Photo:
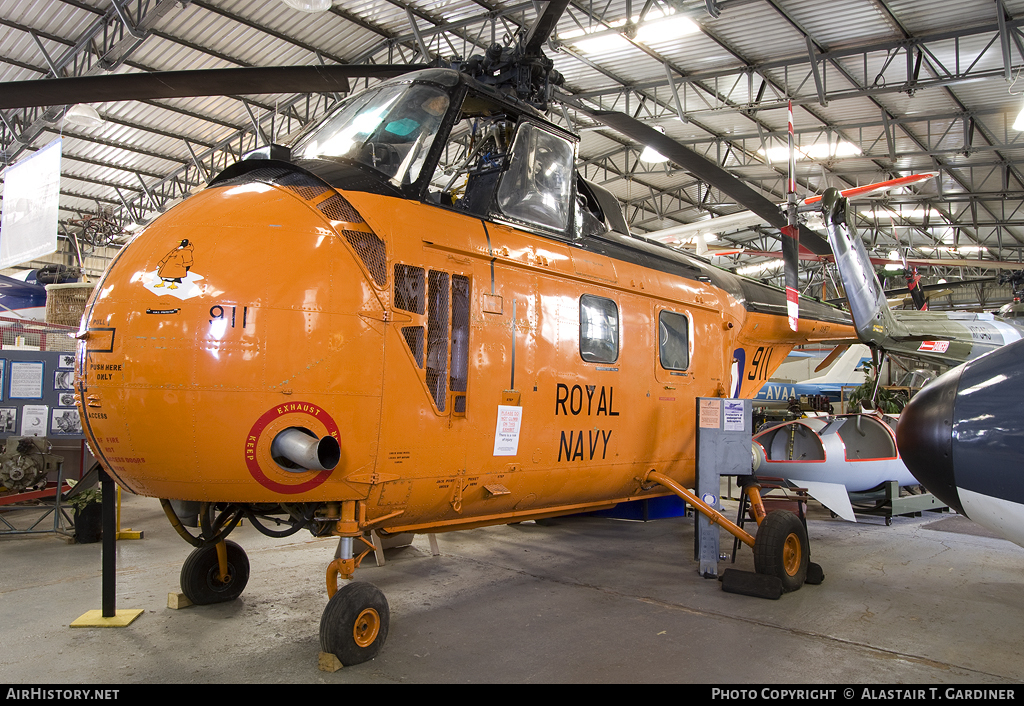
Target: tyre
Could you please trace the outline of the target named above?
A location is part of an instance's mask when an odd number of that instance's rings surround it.
[[[320,629],[321,651],[335,655],[343,666],[351,666],[375,658],[380,652],[387,638],[390,614],[388,604],[382,592],[371,584],[363,582],[350,582],[340,588],[330,600],[323,612]]]
[[[778,577],[782,582],[783,592],[789,592],[799,589],[805,581],[809,562],[809,546],[805,528],[797,515],[788,511],[777,510],[769,512],[758,528],[753,551],[754,555],[755,571],[760,574]]]
[[[219,564],[215,544],[195,549],[188,557],[181,568],[180,581],[182,592],[194,605],[206,605],[234,600],[241,594],[247,583],[249,575],[249,562],[243,549],[236,542],[224,541],[227,549],[228,581],[222,582],[219,577]]]

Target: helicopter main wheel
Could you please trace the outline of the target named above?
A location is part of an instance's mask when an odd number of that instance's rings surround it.
[[[228,576],[227,581],[221,581],[216,545],[209,545],[195,549],[184,562],[180,576],[180,583],[183,594],[195,605],[206,605],[234,600],[243,592],[249,577],[249,562],[244,550],[234,541],[226,541]]]
[[[753,550],[755,571],[760,574],[777,577],[781,580],[783,592],[790,592],[798,589],[805,583],[809,562],[809,545],[805,528],[799,517],[790,511],[775,510],[769,513],[761,523],[758,529]]]
[[[322,615],[320,630],[321,651],[335,655],[343,666],[350,666],[373,659],[380,653],[388,634],[390,613],[388,604],[382,592],[371,584],[363,582],[351,582],[339,588],[329,601]]]

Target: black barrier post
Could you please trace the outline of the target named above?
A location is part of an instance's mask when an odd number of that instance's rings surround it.
[[[116,530],[115,484],[102,466],[99,473],[101,486],[102,500],[102,618],[113,618],[116,614],[116,599],[115,595],[116,587]]]

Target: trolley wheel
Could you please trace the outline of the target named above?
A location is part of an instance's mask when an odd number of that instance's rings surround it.
[[[383,647],[388,634],[390,613],[388,604],[382,592],[371,584],[363,582],[351,582],[339,588],[329,601],[322,615],[320,630],[321,651],[335,655],[344,667],[354,665],[376,658]]]
[[[789,592],[799,589],[805,581],[809,562],[809,546],[805,528],[798,516],[788,511],[776,510],[769,513],[759,526],[753,550],[756,573],[779,577],[784,592]]]
[[[182,591],[193,604],[205,605],[235,600],[243,591],[249,578],[249,562],[243,549],[234,541],[225,541],[227,552],[228,580],[221,582],[216,546],[212,545],[197,548],[187,557],[181,569],[180,582]]]

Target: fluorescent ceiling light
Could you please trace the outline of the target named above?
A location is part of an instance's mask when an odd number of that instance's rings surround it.
[[[559,41],[574,45],[579,52],[586,54],[601,54],[620,50],[630,46],[630,42],[619,32],[627,26],[626,17],[603,25],[574,30],[557,37]],[[701,29],[693,20],[685,16],[674,16],[674,10],[670,9],[667,15],[659,10],[652,10],[648,12],[643,23],[639,24],[639,15],[632,16],[628,21],[637,26],[634,41],[648,44],[666,41],[697,32]],[[595,35],[590,39],[587,35]]]
[[[630,46],[629,41],[619,33],[609,33],[589,39],[573,42],[579,52],[585,54],[601,54],[619,51]]]
[[[670,17],[652,22],[649,12],[648,18],[643,25],[639,26],[635,37],[636,41],[647,44],[656,43],[670,40],[698,32],[700,28],[693,20],[684,16]]]
[[[640,160],[647,163],[662,163],[668,161],[668,158],[657,151],[650,146],[645,146],[645,147],[640,156]],[[663,134],[665,134],[664,128],[660,126],[654,126],[654,129]]]
[[[837,142],[816,143],[811,145],[795,147],[796,159],[801,160],[805,159],[818,160],[827,159],[833,157],[842,157],[855,156],[861,154],[860,148],[849,142],[841,141]],[[789,157],[788,145],[768,148],[760,148],[757,153],[763,155],[771,162],[778,162],[787,161]]]
[[[1024,107],[1023,105],[1015,120],[1012,126],[1013,129],[1019,131],[1024,131]]]
[[[868,210],[860,211],[861,215],[868,218],[889,218],[900,217],[906,219],[910,218],[923,219],[926,214],[930,217],[941,217],[941,213],[935,209],[905,209],[901,210],[881,209]]]
[[[988,252],[988,248],[984,246],[970,245],[965,245],[961,246],[922,246],[917,249],[927,252],[970,253]]]
[[[736,269],[734,273],[741,275],[752,275],[769,269],[781,267],[784,261],[780,260],[773,260],[753,265],[744,266]]]

